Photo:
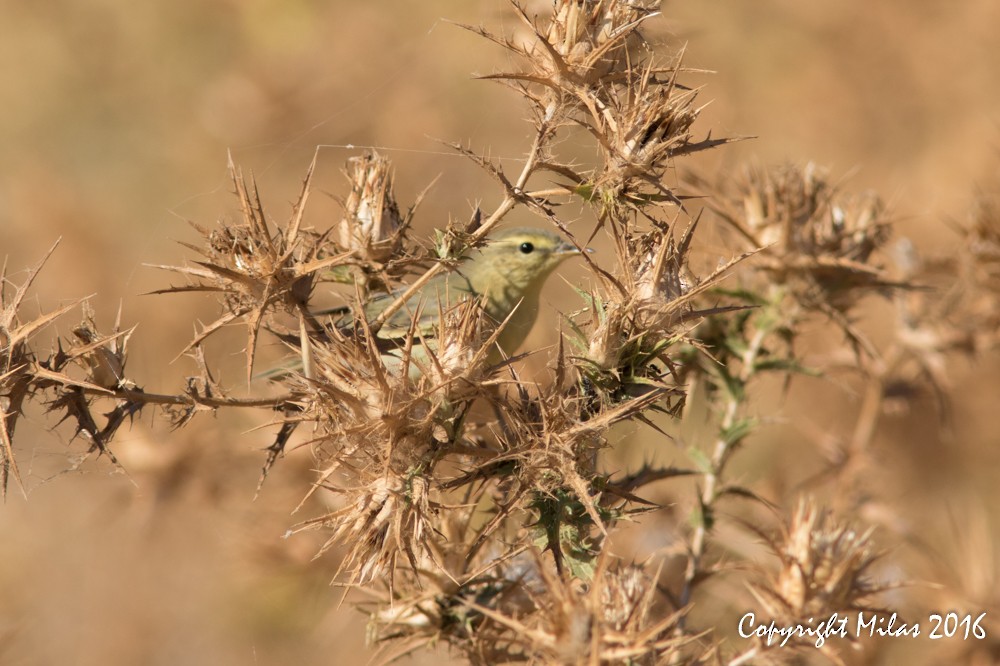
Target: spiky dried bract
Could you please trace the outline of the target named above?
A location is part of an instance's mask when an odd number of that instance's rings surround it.
[[[107,456],[117,465],[116,457],[109,447],[111,439],[125,420],[132,418],[144,408],[143,391],[124,375],[128,341],[133,329],[120,331],[120,311],[113,334],[103,335],[98,332],[89,305],[84,303],[84,320],[73,331],[75,338],[66,352],[61,346],[57,352],[41,363],[36,373],[38,388],[54,390],[55,396],[47,405],[47,411],[63,414],[63,420],[70,420],[76,423],[76,432],[90,441],[89,453],[96,452]],[[115,408],[103,415],[104,425],[100,427],[95,416],[99,398],[116,395]],[[68,373],[72,364],[84,369],[87,377],[83,380],[74,379]]]
[[[401,555],[413,568],[430,562],[429,535],[434,529],[435,496],[440,497],[442,485],[449,477],[436,468],[440,461],[464,448],[459,425],[472,400],[484,394],[483,382],[489,378],[491,354],[497,331],[477,299],[462,301],[439,313],[438,323],[425,340],[413,329],[396,347],[379,349],[374,338],[331,330],[328,342],[315,342],[314,377],[298,379],[301,411],[292,419],[312,423],[316,430],[315,449],[323,468],[319,484],[342,495],[343,507],[306,525],[331,525],[334,531],[326,547],[342,542],[350,551],[343,565],[355,582],[363,583],[382,576],[392,576]]]
[[[371,634],[376,641],[399,640],[412,649],[429,641],[444,641],[475,665],[510,663],[549,664],[628,664],[705,663],[703,647],[677,633],[679,614],[667,612],[655,581],[656,571],[642,565],[625,565],[603,554],[591,580],[568,579],[559,575],[538,551],[527,551],[507,560],[497,559],[488,564],[488,572],[450,581],[442,577],[434,580],[410,603],[378,603],[371,613]]]
[[[581,353],[570,360],[584,380],[586,393],[595,392],[605,404],[614,404],[626,398],[658,391],[662,402],[656,408],[676,414],[683,405],[684,368],[678,365],[676,358],[684,344],[691,341],[689,334],[695,323],[708,316],[728,311],[730,306],[710,306],[701,298],[705,292],[719,284],[733,265],[744,259],[746,255],[735,258],[710,275],[697,279],[687,265],[695,223],[690,224],[677,241],[671,225],[658,223],[649,231],[639,232],[628,217],[612,214],[607,217],[614,233],[618,263],[613,276],[602,275],[603,287],[595,293],[583,293],[587,307],[582,314],[575,317],[570,340]]]
[[[342,248],[353,253],[360,261],[373,265],[381,265],[398,256],[402,247],[403,234],[410,218],[402,216],[394,196],[393,187],[394,176],[390,161],[385,157],[372,150],[360,156],[348,158],[346,175],[352,187],[344,203],[344,216],[339,225],[339,243]]]
[[[988,194],[984,193],[976,200],[970,221],[963,229],[965,244],[972,261],[977,282],[995,293],[1000,293],[1000,194]]]
[[[123,332],[120,328],[121,311],[119,311],[113,332],[108,337],[98,334],[93,312],[86,301],[83,306],[84,318],[80,325],[73,329],[74,343],[69,355],[70,359],[88,372],[87,381],[106,389],[113,389],[123,387],[133,388],[135,384],[125,377],[128,341],[136,327]]]
[[[531,35],[517,40],[495,35],[482,28],[466,27],[501,45],[524,59],[527,69],[517,72],[499,74],[488,77],[522,84],[519,90],[543,109],[553,100],[564,93],[569,93],[570,98],[559,102],[584,106],[589,91],[602,88],[619,77],[628,68],[636,47],[643,42],[637,31],[643,21],[655,15],[654,3],[611,0],[555,0],[551,14],[538,23],[528,16],[520,5],[512,3],[514,10]],[[528,90],[528,83],[539,84],[546,91],[538,94]]]
[[[661,182],[674,156],[697,150],[693,141],[691,128],[700,111],[695,105],[696,91],[677,89],[674,79],[664,82],[659,81],[650,69],[628,72],[627,76],[637,80],[626,87],[612,87],[599,113],[582,123],[593,134],[602,151],[602,165],[600,171],[592,175],[591,184],[577,191],[586,192],[588,187],[593,187],[592,196],[606,206],[623,204],[638,207],[650,202],[665,201],[680,203],[680,199]]]
[[[730,139],[694,141],[691,127],[701,111],[695,104],[696,91],[680,86],[676,77],[683,71],[680,53],[668,64],[660,64],[639,33],[640,26],[658,14],[658,3],[609,0],[557,0],[551,16],[534,20],[515,2],[514,9],[531,36],[519,41],[491,34],[484,29],[472,29],[521,57],[526,68],[485,77],[509,84],[534,106],[540,136],[546,140],[534,153],[541,159],[532,169],[545,169],[571,181],[552,193],[574,194],[602,208],[629,207],[638,209],[651,204],[680,203],[680,198],[661,181],[673,157],[717,146]],[[557,157],[549,147],[557,127],[583,127],[592,137],[599,155],[598,164],[587,170]]]
[[[763,614],[780,626],[814,626],[814,621],[837,613],[844,614],[872,609],[877,595],[889,588],[875,580],[872,568],[881,555],[876,549],[871,529],[860,532],[851,525],[839,523],[825,510],[820,508],[812,500],[802,500],[779,539],[769,544],[779,561],[779,568],[765,583],[752,586],[751,590],[763,607]],[[815,648],[815,640],[807,637],[806,646]]]
[[[605,368],[618,368],[627,358],[629,348],[635,353],[650,352],[674,336],[693,310],[691,300],[687,296],[693,286],[693,277],[687,269],[688,234],[679,247],[669,229],[655,228],[645,233],[616,235],[620,266],[616,274],[616,283],[595,306],[593,314],[598,316],[587,354],[588,361]]]
[[[65,351],[60,340],[57,350],[43,357],[29,344],[38,333],[81,302],[77,301],[32,319],[24,318],[20,311],[29,288],[54,250],[54,245],[44,259],[29,272],[27,279],[10,293],[5,264],[0,272],[0,495],[5,497],[10,476],[24,490],[14,455],[13,440],[15,428],[26,404],[40,395],[44,397],[47,411],[76,424],[76,434],[82,434],[90,443],[89,451],[107,455],[112,462],[118,462],[107,445],[121,424],[140,410],[143,404],[131,395],[142,393],[124,374],[127,341],[132,330],[120,331],[120,315],[113,334],[104,336],[97,332],[89,306],[84,302],[84,320],[74,331],[75,340],[69,343],[69,351]],[[115,401],[115,407],[103,416],[104,426],[99,426],[100,417],[95,416],[95,396],[112,397],[118,388],[131,393]],[[84,376],[69,371],[72,364],[83,368]]]
[[[28,343],[34,335],[66,311],[76,305],[75,303],[55,312],[32,319],[25,318],[20,309],[31,285],[54,250],[54,245],[39,264],[30,271],[25,281],[15,289],[7,276],[6,259],[0,271],[0,496],[5,497],[11,475],[22,490],[20,473],[14,454],[13,440],[17,422],[22,413],[23,406],[34,389],[35,354]]]
[[[851,309],[865,292],[895,286],[877,261],[876,253],[889,241],[890,224],[882,202],[872,193],[853,196],[841,192],[825,170],[811,163],[802,168],[788,164],[768,168],[748,166],[734,178],[724,178],[714,189],[717,195],[709,205],[754,248],[764,248],[754,265],[766,271],[769,282],[787,286],[799,302],[808,309],[833,310],[843,313]]]
[[[506,615],[501,608],[496,610],[474,605],[502,634],[491,642],[518,647],[527,663],[550,664],[615,664],[619,663],[660,664],[682,659],[687,663],[696,663],[685,648],[689,640],[675,635],[677,615],[653,617],[655,585],[649,577],[624,568],[601,567],[591,584],[560,577],[540,562],[535,568],[539,582],[523,589],[532,603],[529,613]]]
[[[438,319],[440,323],[434,341],[423,341],[425,359],[419,369],[427,384],[450,401],[470,396],[469,388],[480,384],[487,376],[487,362],[497,356],[496,337],[502,330],[505,322],[495,322],[486,313],[484,299],[467,299],[445,309],[445,304],[439,303]]]
[[[230,160],[230,174],[241,209],[242,221],[221,222],[218,228],[211,231],[193,224],[206,240],[201,247],[185,244],[205,257],[205,261],[198,261],[186,266],[157,266],[187,277],[190,285],[159,290],[153,293],[207,292],[221,294],[225,310],[216,321],[204,327],[187,346],[186,351],[199,345],[212,334],[230,323],[242,320],[247,324],[247,382],[252,375],[259,331],[267,318],[277,310],[289,311],[304,320],[309,317],[306,308],[317,274],[344,263],[348,258],[329,240],[329,232],[319,232],[302,227],[304,209],[310,191],[315,162],[310,166],[288,223],[274,228],[266,215],[254,180],[248,181]]]
[[[958,255],[957,271],[961,277],[961,293],[956,293],[958,285],[937,303],[937,321],[947,321],[943,329],[942,342],[951,342],[950,346],[978,352],[996,348],[1000,343],[1000,194],[983,193],[976,200],[969,221],[961,229],[963,242]]]
[[[564,75],[572,78],[579,85],[591,87],[603,85],[610,76],[622,72],[628,63],[628,51],[642,43],[637,29],[642,21],[654,14],[659,3],[627,2],[616,0],[599,0],[595,2],[582,2],[578,0],[556,0],[544,40],[552,49],[536,46],[535,52],[553,77]],[[551,55],[554,50],[561,58]]]
[[[75,425],[74,435],[89,441],[88,455],[95,452],[118,465],[117,459],[110,447],[111,440],[125,422],[130,421],[147,405],[153,404],[177,410],[176,425],[186,423],[195,412],[226,406],[274,406],[272,399],[229,399],[222,394],[205,367],[202,380],[192,380],[186,391],[178,395],[148,394],[125,374],[129,340],[135,328],[122,329],[120,308],[111,334],[100,333],[88,301],[81,299],[29,320],[19,312],[28,289],[56,246],[30,272],[26,281],[10,294],[5,265],[0,273],[0,391],[0,491],[4,492],[11,474],[20,483],[12,446],[14,429],[25,405],[33,401],[43,404],[46,414],[59,416],[57,423],[68,422]],[[43,356],[29,344],[37,333],[82,302],[82,322],[72,329],[72,338],[56,340],[55,350]],[[204,367],[203,356],[196,354]]]

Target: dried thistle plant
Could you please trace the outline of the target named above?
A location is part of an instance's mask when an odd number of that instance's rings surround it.
[[[957,246],[947,252],[936,252],[922,256],[908,238],[900,238],[889,250],[893,273],[880,269],[891,286],[908,288],[892,290],[890,295],[895,307],[894,336],[882,349],[876,351],[866,337],[859,333],[851,339],[862,341],[871,361],[862,364],[865,384],[857,418],[851,433],[829,450],[830,472],[846,492],[841,497],[865,497],[863,486],[877,478],[870,452],[882,417],[887,412],[906,413],[921,396],[930,396],[937,412],[943,436],[948,437],[952,426],[950,396],[953,380],[949,369],[956,359],[972,357],[996,348],[1000,321],[994,272],[997,231],[1000,226],[994,197],[982,193],[975,201],[967,221],[957,226]]]
[[[368,336],[366,344],[334,333],[328,345],[317,344],[313,378],[301,383],[294,422],[311,422],[315,429],[315,448],[324,465],[319,484],[343,496],[344,507],[301,527],[334,526],[327,548],[338,542],[349,544],[350,553],[343,566],[353,568],[352,578],[361,583],[393,574],[398,556],[404,555],[413,568],[432,554],[426,541],[435,524],[429,521],[436,508],[429,495],[443,480],[435,475],[435,466],[455,448],[461,421],[473,400],[485,393],[481,381],[489,376],[487,353],[496,335],[485,335],[483,313],[477,301],[467,301],[442,314],[437,350],[421,361],[412,357],[415,341],[411,330],[399,362],[389,364]],[[423,362],[427,371],[414,375],[410,366]]]
[[[962,228],[963,242],[969,254],[974,283],[995,293],[1000,289],[1000,194],[984,192],[975,201],[969,223]]]
[[[117,459],[109,447],[110,440],[121,425],[140,411],[145,402],[142,398],[142,390],[125,377],[126,346],[133,329],[120,331],[120,314],[113,333],[105,336],[97,332],[93,313],[85,299],[74,301],[51,312],[27,319],[21,312],[28,290],[56,248],[55,244],[40,263],[30,270],[24,282],[10,293],[5,264],[0,276],[0,378],[0,492],[5,497],[11,476],[24,493],[24,487],[14,454],[14,435],[16,426],[26,407],[34,401],[44,403],[46,412],[60,415],[60,422],[68,420],[76,426],[74,436],[80,435],[89,442],[88,452],[106,456],[117,466]],[[60,342],[56,350],[44,356],[34,348],[34,339],[40,332],[82,303],[84,319],[74,330],[66,350]],[[98,398],[111,398],[114,405],[111,411],[100,414],[95,403]]]
[[[873,568],[882,555],[875,547],[871,528],[861,533],[850,525],[838,523],[828,511],[819,507],[811,500],[800,500],[794,514],[777,540],[764,535],[771,550],[778,558],[778,570],[764,575],[764,580],[751,586],[750,590],[759,603],[760,616],[784,628],[800,627],[823,631],[820,623],[826,621],[835,630],[837,617],[853,619],[861,612],[875,613],[874,599],[891,587],[877,582]],[[799,654],[800,659],[817,650],[836,664],[844,663],[841,653],[833,645],[810,634],[792,634],[787,642],[761,639],[738,659],[758,655],[780,647]],[[857,638],[853,628],[842,636],[850,641]]]
[[[555,3],[553,16],[542,23],[534,22],[517,3],[512,7],[529,34],[521,41],[494,34],[483,28],[467,28],[503,46],[527,66],[522,70],[483,76],[509,85],[533,107],[538,133],[529,164],[533,169],[546,170],[571,181],[558,189],[537,192],[537,197],[573,193],[606,209],[622,207],[636,210],[662,202],[678,203],[680,199],[661,182],[672,158],[724,144],[732,139],[693,141],[691,128],[700,111],[694,104],[696,92],[677,85],[677,76],[686,71],[681,65],[681,53],[669,64],[658,63],[638,32],[643,23],[656,16],[658,3],[637,2],[561,0]],[[593,139],[600,156],[597,165],[582,171],[547,152],[554,132],[565,127],[582,127]],[[544,201],[527,200],[528,204],[544,211]]]
[[[226,312],[196,335],[184,351],[193,349],[218,330],[236,321],[245,321],[248,330],[247,359],[247,382],[251,381],[259,332],[270,309],[279,308],[297,314],[303,328],[311,317],[306,307],[318,272],[346,261],[329,240],[329,231],[320,233],[302,228],[302,218],[310,190],[315,161],[309,168],[299,197],[294,205],[291,218],[281,231],[272,231],[272,225],[264,211],[255,182],[248,183],[230,159],[229,168],[242,216],[241,222],[220,225],[215,231],[194,225],[206,241],[203,247],[188,245],[206,259],[191,266],[157,266],[186,277],[193,282],[189,285],[160,290],[153,293],[209,292],[223,295]]]
[[[765,279],[790,291],[795,302],[805,309],[826,313],[839,323],[865,292],[894,286],[885,269],[876,262],[876,253],[889,239],[890,223],[881,201],[872,193],[853,195],[843,192],[826,171],[811,163],[802,168],[786,164],[768,169],[758,166],[746,167],[736,178],[724,180],[714,187],[695,177],[691,181],[715,193],[708,205],[750,248],[764,248],[753,266],[765,273]]]
[[[293,430],[306,424],[321,473],[311,493],[330,493],[333,509],[298,528],[328,530],[327,546],[345,549],[341,567],[351,585],[369,587],[381,579],[387,592],[372,618],[391,618],[396,640],[446,639],[474,661],[503,653],[516,660],[603,663],[701,659],[711,645],[681,621],[687,598],[671,611],[657,584],[657,563],[623,566],[608,551],[608,535],[619,522],[649,509],[638,494],[646,483],[678,475],[673,468],[652,468],[615,480],[600,469],[600,451],[614,444],[611,427],[628,420],[651,424],[650,413],[680,414],[685,392],[687,350],[700,342],[690,334],[700,320],[732,309],[703,300],[749,252],[741,252],[712,274],[699,278],[688,267],[695,223],[678,233],[673,222],[686,215],[681,196],[662,182],[674,158],[728,141],[693,138],[696,93],[677,82],[686,73],[679,54],[662,64],[638,32],[656,13],[643,3],[559,1],[550,17],[535,20],[513,5],[530,36],[523,42],[477,30],[521,58],[525,70],[489,76],[512,87],[533,110],[536,134],[519,175],[510,178],[499,163],[457,147],[498,181],[504,196],[496,209],[440,236],[438,259],[371,320],[358,316],[351,331],[312,312],[308,303],[319,280],[353,282],[360,302],[373,290],[393,288],[401,266],[429,258],[407,248],[404,233],[413,215],[401,216],[393,194],[389,160],[372,153],[349,162],[344,217],[336,228],[318,232],[302,222],[314,172],[311,166],[287,224],[276,224],[265,212],[256,185],[229,164],[242,217],[202,233],[201,262],[166,268],[190,281],[157,293],[208,292],[219,294],[223,313],[198,333],[185,349],[202,361],[204,341],[224,326],[240,321],[247,326],[247,377],[251,378],[260,329],[270,330],[302,352],[302,368],[277,378],[285,393],[267,401],[231,399],[204,365],[183,396],[145,396],[141,399],[182,410],[175,422],[186,423],[196,411],[232,406],[269,406],[285,415],[264,471],[283,453]],[[496,363],[493,349],[504,322],[488,322],[476,300],[440,307],[434,331],[411,326],[388,358],[377,333],[424,286],[484,240],[510,212],[521,205],[572,240],[573,236],[553,205],[557,198],[579,198],[594,209],[594,234],[605,229],[615,249],[615,264],[585,256],[598,286],[581,292],[581,310],[566,321],[572,332],[560,343],[551,383],[537,387],[524,383],[508,360]],[[580,128],[592,139],[597,158],[589,165],[558,154],[564,137]],[[105,385],[113,339],[94,335],[82,341],[102,356],[89,366]],[[120,399],[140,393],[123,380],[107,390]],[[554,174],[565,184],[533,190],[534,181]],[[400,621],[416,612],[429,619]]]
[[[386,368],[372,335],[394,312],[382,313],[354,340],[328,330],[329,341],[311,340],[316,353],[312,375],[292,386],[295,423],[312,423],[314,450],[324,463],[320,486],[338,494],[337,509],[300,527],[332,529],[329,546],[339,543],[348,549],[344,566],[351,582],[362,585],[378,577],[388,581],[386,606],[372,617],[388,619],[393,631],[379,636],[421,642],[431,634],[461,646],[469,637],[468,619],[458,635],[443,630],[442,608],[465,608],[486,618],[496,636],[462,652],[486,656],[504,645],[529,660],[656,660],[689,641],[672,613],[662,620],[650,619],[628,639],[611,637],[628,624],[594,624],[595,600],[609,591],[601,559],[608,531],[636,510],[637,479],[667,478],[666,470],[648,470],[617,485],[599,470],[599,451],[613,444],[607,435],[614,424],[631,420],[649,421],[649,410],[678,414],[683,401],[683,379],[674,366],[692,327],[705,316],[723,313],[728,307],[699,307],[698,301],[742,257],[700,280],[686,266],[695,224],[676,239],[670,220],[678,215],[681,198],[661,182],[672,158],[725,142],[692,140],[691,126],[697,116],[693,92],[678,85],[679,64],[657,65],[637,30],[654,12],[637,4],[559,2],[551,17],[537,22],[514,6],[530,37],[522,42],[475,29],[522,58],[527,70],[486,77],[511,85],[535,111],[536,136],[520,175],[510,179],[500,164],[457,146],[499,182],[505,198],[462,243],[475,244],[514,208],[522,205],[565,233],[570,230],[553,209],[554,197],[579,197],[594,207],[598,229],[605,226],[617,250],[617,265],[609,271],[588,258],[601,292],[581,292],[583,310],[570,319],[570,344],[561,345],[551,384],[537,388],[522,384],[513,368],[485,368],[483,330],[472,308],[441,319],[436,356],[416,381],[400,368]],[[528,548],[536,549],[537,575],[561,601],[553,606],[544,596],[509,579],[503,595],[519,598],[518,614],[508,616],[496,608],[469,605],[463,585],[482,591],[481,579],[506,580],[502,570]],[[561,158],[556,150],[564,133],[585,127],[599,153],[589,168]],[[571,182],[556,189],[531,190],[533,178],[550,172]],[[444,267],[437,263],[398,297],[403,302]],[[402,343],[404,368],[414,360],[409,352],[421,343],[412,332]],[[457,507],[480,507],[462,512],[456,541],[443,544],[439,535],[454,534]],[[475,402],[489,404],[497,419],[483,419]],[[538,614],[540,625],[522,625],[525,614]],[[586,637],[572,628],[582,621]]]
[[[398,254],[406,222],[401,215],[393,191],[393,175],[388,159],[373,151],[348,160],[348,178],[351,183],[351,191],[344,203],[345,215],[340,225],[339,234],[340,245],[369,261],[381,263]]]
[[[851,320],[857,304],[867,294],[887,295],[900,286],[881,265],[879,251],[888,239],[890,225],[880,202],[873,195],[851,196],[832,183],[826,173],[811,164],[801,169],[786,165],[768,169],[750,167],[735,176],[721,175],[716,186],[691,175],[688,179],[696,189],[712,192],[706,206],[736,235],[736,241],[755,255],[739,267],[739,287],[713,290],[710,294],[728,297],[733,309],[742,304],[743,310],[712,315],[690,335],[691,351],[683,368],[708,395],[716,433],[708,449],[691,451],[692,464],[702,475],[694,509],[696,517],[679,597],[683,607],[695,600],[699,587],[725,569],[715,542],[720,512],[737,501],[767,502],[753,488],[730,477],[735,454],[750,441],[763,419],[749,406],[757,383],[765,374],[784,376],[786,384],[796,374],[820,374],[823,369],[807,367],[797,353],[795,341],[811,317],[818,315],[835,323],[850,343],[856,358],[881,359],[880,352]],[[809,523],[805,512],[798,522]],[[783,587],[772,590],[781,598]]]
[[[659,605],[655,582],[656,572],[639,565],[623,566],[602,554],[589,582],[563,577],[539,556],[522,553],[503,563],[490,565],[489,572],[453,579],[441,577],[422,590],[408,594],[395,590],[399,604],[372,611],[370,631],[376,643],[402,642],[402,647],[386,657],[386,662],[433,642],[445,640],[473,664],[520,663],[630,663],[645,664],[674,663],[710,663],[707,653],[693,640],[677,635],[678,614],[664,611]]]
[[[322,498],[327,508],[292,529],[321,531],[326,540],[319,554],[339,557],[338,579],[367,598],[371,637],[388,661],[441,641],[471,663],[659,664],[746,663],[766,652],[759,646],[740,651],[715,624],[735,601],[702,592],[716,575],[750,568],[727,545],[720,526],[741,529],[729,516],[733,502],[780,503],[733,471],[733,462],[770,413],[758,414],[753,393],[763,375],[820,374],[801,360],[795,344],[812,316],[836,323],[870,382],[853,431],[832,461],[846,504],[861,505],[860,474],[887,390],[909,360],[937,381],[951,351],[996,346],[997,207],[984,204],[963,231],[962,289],[941,293],[904,288],[931,276],[921,260],[895,275],[882,265],[892,223],[877,196],[850,196],[819,167],[752,167],[711,184],[692,178],[684,189],[664,182],[679,158],[732,141],[695,133],[701,108],[680,50],[664,60],[642,36],[659,3],[609,0],[555,0],[551,14],[537,18],[515,3],[519,35],[469,28],[504,48],[518,64],[485,78],[506,85],[526,102],[535,130],[519,173],[461,144],[454,147],[495,180],[502,194],[496,207],[436,233],[425,250],[412,238],[416,204],[401,214],[391,160],[373,151],[347,160],[343,218],[312,225],[305,220],[315,160],[286,222],[267,215],[257,185],[229,163],[240,215],[199,231],[198,261],[164,268],[187,281],[156,293],[204,292],[219,295],[220,313],[185,346],[199,370],[177,394],[145,393],[124,371],[132,330],[117,320],[110,334],[100,334],[92,313],[46,358],[33,345],[35,334],[77,304],[34,318],[23,316],[24,294],[39,269],[11,294],[5,277],[0,307],[1,482],[19,478],[13,450],[13,430],[27,402],[40,399],[113,461],[109,441],[124,422],[148,404],[165,407],[174,426],[187,425],[197,413],[235,407],[271,410],[278,429],[261,480],[294,441],[311,450],[318,476],[303,495]],[[577,248],[592,276],[567,311],[546,381],[528,382],[499,341],[507,326],[482,297],[412,300],[488,242],[519,207]],[[869,608],[883,588],[870,579],[877,560],[870,531],[841,526],[812,503],[803,503],[772,545],[778,572],[752,586],[756,600],[775,621],[793,623],[821,613]],[[211,372],[205,342],[231,323],[246,326],[247,381],[252,379],[261,331],[272,333],[302,358],[271,376],[280,394],[234,399]],[[645,521],[666,495],[691,517],[672,529],[673,551],[638,560],[614,539],[623,521]],[[624,471],[605,468],[604,451],[623,446],[617,425],[642,424],[686,466],[648,462]],[[870,294],[897,299],[903,324],[895,348],[878,349],[858,322],[858,302]],[[708,271],[693,260],[704,223],[689,210],[693,190],[736,237]],[[707,446],[685,441],[662,423],[684,418],[687,396],[699,388],[707,397]],[[311,300],[324,281],[353,288],[343,307],[317,312]],[[583,204],[588,219],[569,221],[558,206],[568,200]],[[569,140],[587,144],[592,160],[566,153]],[[604,238],[613,256],[585,252]],[[771,534],[764,521],[749,521],[751,534]],[[95,407],[104,400],[114,405],[103,417]]]
[[[58,310],[32,319],[24,319],[20,311],[29,288],[54,250],[54,245],[45,257],[28,275],[25,281],[18,287],[14,289],[8,279],[6,260],[0,273],[0,437],[2,445],[0,449],[0,491],[5,499],[10,477],[23,489],[21,477],[14,453],[13,440],[17,423],[25,403],[35,391],[35,378],[36,358],[29,344],[33,336],[57,318],[78,304],[74,303]]]
[[[803,499],[799,504],[780,542],[770,544],[780,561],[779,571],[769,585],[755,588],[758,598],[774,617],[786,620],[800,620],[839,611],[863,610],[870,607],[872,597],[879,588],[872,580],[872,566],[878,558],[872,539],[871,529],[862,533],[849,526],[835,524],[828,512]]]

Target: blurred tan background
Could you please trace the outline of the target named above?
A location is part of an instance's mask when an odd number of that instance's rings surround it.
[[[192,366],[185,358],[168,365],[190,336],[192,319],[210,320],[215,307],[209,298],[140,295],[170,283],[171,276],[143,265],[181,262],[187,253],[175,240],[194,240],[186,219],[206,225],[236,212],[225,173],[227,154],[257,177],[269,214],[285,218],[316,145],[384,146],[397,165],[397,196],[404,206],[439,173],[442,177],[418,215],[418,229],[429,230],[451,216],[466,219],[477,202],[488,210],[498,195],[490,181],[432,139],[459,141],[514,162],[528,148],[526,113],[504,89],[469,77],[507,66],[506,54],[444,20],[511,28],[515,21],[501,0],[357,3],[340,0],[213,0],[125,3],[114,0],[53,0],[41,4],[3,0],[0,7],[0,248],[15,283],[61,237],[61,244],[36,285],[29,313],[91,294],[100,325],[107,331],[121,302],[125,326],[137,323],[129,372],[147,391],[178,391]],[[19,432],[18,453],[28,498],[13,487],[0,513],[0,664],[204,664],[355,663],[366,659],[362,616],[338,604],[340,591],[327,587],[335,565],[327,560],[309,563],[317,542],[306,537],[279,538],[291,524],[309,515],[292,515],[311,461],[303,451],[280,463],[259,498],[252,500],[269,432],[241,433],[269,420],[265,413],[206,418],[177,434],[146,414],[114,444],[130,474],[117,473],[106,460],[79,461],[86,446],[65,429],[47,430],[42,413],[33,413]],[[687,65],[718,71],[687,82],[705,86],[701,132],[760,137],[702,157],[699,166],[710,170],[746,159],[815,161],[840,173],[854,171],[850,189],[875,189],[891,202],[904,232],[924,246],[950,242],[945,222],[962,220],[978,186],[996,178],[1000,125],[1000,45],[995,36],[1000,7],[994,0],[819,3],[783,0],[693,2],[669,2],[650,38],[671,48],[688,44]],[[977,369],[958,368],[959,392],[969,386],[957,417],[973,457],[956,459],[953,480],[985,487],[998,469],[996,421],[989,408],[1000,362],[987,357]],[[355,150],[330,147],[319,152],[318,190],[343,193],[342,164]],[[240,349],[213,348],[225,382],[242,393]],[[327,196],[313,196],[306,220],[317,227],[334,221],[338,208]],[[936,501],[954,491],[950,481],[930,488]],[[57,327],[65,334],[79,315],[72,312]],[[536,345],[552,341],[537,329]],[[931,442],[920,455],[937,455]]]

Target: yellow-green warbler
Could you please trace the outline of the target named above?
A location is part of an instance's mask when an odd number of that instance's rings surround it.
[[[513,354],[524,341],[537,317],[541,290],[547,278],[562,261],[580,253],[577,248],[551,231],[525,228],[514,228],[498,232],[489,238],[486,247],[464,257],[455,271],[435,276],[399,310],[387,319],[377,333],[378,338],[390,344],[397,339],[402,346],[412,329],[419,338],[430,339],[437,333],[439,315],[465,299],[479,298],[487,315],[497,323],[507,321],[497,339],[497,346],[507,355]],[[367,321],[373,321],[406,290],[404,286],[390,293],[380,294],[370,299],[362,308]],[[289,365],[267,372],[263,376],[275,378],[302,367],[299,361],[295,366]],[[427,357],[415,348],[413,356],[417,362],[410,372],[419,375],[419,367]],[[350,329],[355,319],[347,314],[335,323],[339,329]],[[345,311],[341,308],[316,314],[333,314]]]

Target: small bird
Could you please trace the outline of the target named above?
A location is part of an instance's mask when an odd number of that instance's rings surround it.
[[[404,346],[411,329],[423,339],[429,340],[435,335],[440,313],[469,298],[480,298],[485,313],[497,324],[506,321],[495,342],[505,355],[512,355],[522,344],[536,321],[542,287],[550,274],[566,259],[580,254],[580,250],[557,234],[546,230],[523,228],[501,230],[489,238],[485,247],[463,257],[457,269],[452,272],[435,276],[417,293],[410,297],[402,307],[386,320],[375,336],[384,343],[379,347],[391,347],[394,341]],[[363,305],[363,314],[367,321],[373,321],[406,290],[401,286],[392,292],[376,295]],[[289,371],[302,369],[301,360],[294,365],[288,365],[265,372],[262,376],[274,379],[287,375]],[[348,313],[334,322],[337,329],[348,330],[355,326],[354,316]],[[319,315],[347,313],[345,307],[315,313]],[[411,375],[419,367],[422,354],[415,349],[416,366],[411,366]],[[399,355],[398,349],[383,356],[388,361],[388,354]]]

